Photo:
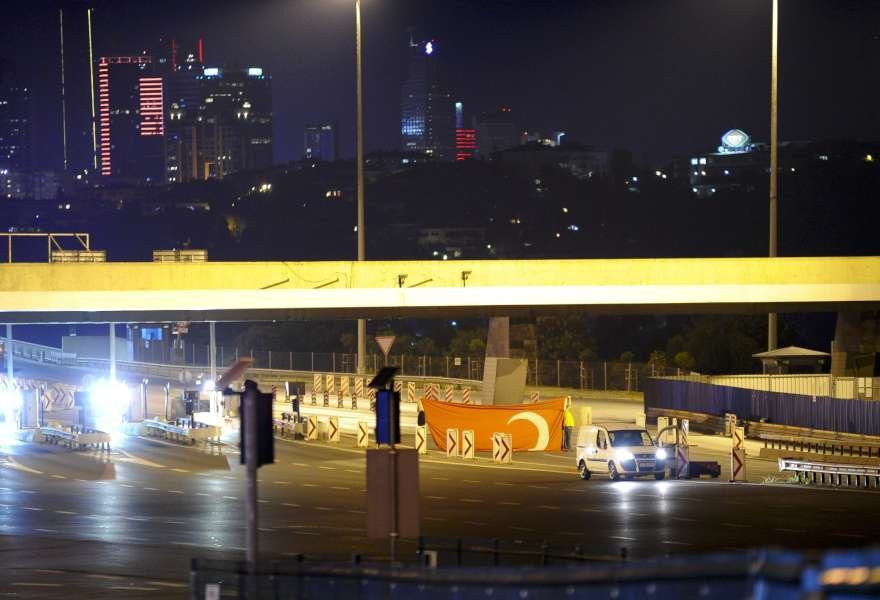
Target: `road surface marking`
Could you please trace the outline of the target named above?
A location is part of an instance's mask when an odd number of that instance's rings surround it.
[[[594,508],[582,508],[580,510],[583,512],[599,513],[604,511],[600,510],[602,509]]]
[[[51,478],[60,479],[66,479],[66,476],[59,475],[53,474],[52,476],[51,474]]]
[[[290,482],[286,481],[273,481],[272,483],[276,485],[290,485]]]
[[[204,547],[200,544],[192,543],[188,542],[180,541],[171,541],[170,544],[175,545],[191,547],[198,547],[196,548]]]
[[[435,521],[444,521],[448,520],[446,518],[438,517],[422,517],[426,520]]]
[[[350,473],[359,474],[363,471],[360,470],[346,469],[343,471]]]
[[[310,483],[302,483],[301,485],[305,487],[319,487],[319,485],[318,484]]]
[[[136,487],[130,484],[120,483],[120,486],[123,487],[127,488],[131,488]]]
[[[266,504],[270,502],[269,500],[262,499],[258,499],[258,503],[262,504]]]
[[[743,501],[729,500],[722,501],[726,504],[739,505],[745,505],[748,503]]]
[[[341,486],[331,486],[330,490],[331,489],[336,490],[347,490],[351,489],[349,487]]]
[[[148,584],[162,586],[166,587],[183,588],[189,588],[191,584],[185,583],[172,582],[152,581],[147,581]]]
[[[158,488],[152,487],[143,487],[144,490],[153,491],[158,491]]]
[[[556,535],[569,536],[575,536],[579,537],[583,535],[583,534],[579,532],[563,531],[561,532],[556,532],[555,536]]]
[[[287,502],[281,504],[284,506],[294,508],[298,508],[302,507],[298,504],[292,503],[285,503]]]
[[[332,511],[333,509],[329,507],[315,506],[316,510],[325,511]]]
[[[683,542],[668,540],[664,540],[660,543],[671,545],[674,545],[689,546],[693,544]]]
[[[560,508],[559,506],[547,505],[538,505],[537,507],[538,509],[553,510],[559,510]]]
[[[126,520],[140,522],[148,521],[151,519],[148,517],[134,517],[128,516],[123,518]]]
[[[184,491],[180,490],[168,490],[168,493],[177,494],[184,494]]]
[[[485,522],[473,521],[463,521],[464,524],[468,525],[481,526],[485,526],[486,524]]]
[[[157,588],[148,587],[140,586],[108,586],[107,589],[111,590],[134,591],[158,591]]]
[[[500,501],[496,504],[507,506],[520,506],[520,502],[510,501]]]
[[[548,486],[536,485],[528,485],[527,487],[534,489],[548,489]]]
[[[57,510],[53,511],[58,514],[69,515],[77,515],[77,513],[73,511]]]
[[[841,533],[837,532],[839,533],[832,533],[831,535],[839,537],[858,538],[864,538],[867,536],[860,534],[845,533]]]
[[[195,495],[198,496],[209,496],[210,494],[202,492],[196,492]]]
[[[347,512],[355,514],[366,514],[366,511],[353,509],[351,509],[347,511]]]
[[[90,578],[110,580],[123,580],[126,578],[119,576],[112,575],[96,574],[87,574],[86,576]]]
[[[807,531],[802,529],[782,528],[774,528],[774,531],[793,533],[806,533]]]
[[[680,521],[685,522],[695,522],[698,520],[697,519],[685,517],[671,517],[672,520]]]
[[[459,500],[462,502],[469,503],[483,503],[484,501],[485,500],[479,499],[463,498]]]
[[[58,531],[53,529],[35,528],[34,531],[42,532],[51,534],[58,533]]]
[[[269,528],[263,528],[261,527],[257,529],[262,532],[273,532],[276,530]]]
[[[477,480],[462,479],[461,481],[464,483],[477,484],[483,483],[481,481]]]
[[[637,539],[635,538],[624,536],[617,536],[611,535],[613,536],[607,536],[611,539],[615,539],[629,541],[634,541]]]
[[[449,481],[449,478],[445,477],[432,477],[433,480],[445,481]]]
[[[44,471],[41,471],[22,465],[9,456],[7,464],[11,467],[17,470],[30,473],[42,475]]]
[[[626,512],[625,515],[628,516],[644,517],[649,515],[647,513],[631,512]]]
[[[176,468],[171,468],[170,470],[175,472],[182,473],[189,473],[190,471],[186,469]]]
[[[184,525],[185,523],[184,521],[174,520],[166,520],[165,523],[167,524],[180,525]]]
[[[448,498],[444,496],[427,495],[429,496],[426,496],[427,499],[438,500],[445,500]]]
[[[509,526],[509,530],[510,529],[518,531],[523,531],[530,532],[534,531],[534,529],[526,527],[516,526]]]
[[[311,532],[295,530],[291,533],[298,535],[318,536],[321,534],[316,532]]]
[[[223,498],[223,499],[232,500],[237,500],[237,498],[233,496],[228,496],[224,495]]]
[[[494,485],[505,486],[512,486],[515,484],[508,482],[494,482]]]
[[[21,493],[30,494],[35,494],[38,492],[31,490],[21,490],[20,489]]]
[[[304,463],[294,462],[293,461],[292,465],[300,467],[308,467],[309,465]]]
[[[335,467],[319,466],[318,467],[319,469],[328,470],[336,470],[336,468]]]
[[[25,506],[21,508],[25,509],[23,510],[38,511],[42,511],[45,509],[37,507],[31,507]]]
[[[30,582],[14,582],[9,584],[10,586],[27,587],[50,587],[54,588],[58,587],[62,587],[63,584],[59,583]]]
[[[720,524],[725,527],[742,528],[750,528],[753,526],[752,525],[737,523],[724,522]],[[781,529],[776,529],[779,530]]]

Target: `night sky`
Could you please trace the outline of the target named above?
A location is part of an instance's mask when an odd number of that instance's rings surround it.
[[[512,107],[520,128],[568,131],[570,140],[631,150],[638,161],[661,162],[678,155],[715,148],[723,131],[739,126],[759,141],[768,140],[770,0],[520,0],[363,0],[366,79],[366,142],[368,150],[398,147],[400,86],[405,74],[409,28],[419,37],[433,37],[449,71],[453,92],[470,114],[503,105]],[[96,55],[130,53],[157,46],[159,38],[205,39],[206,65],[231,64],[265,66],[274,76],[275,156],[279,163],[301,157],[303,128],[309,122],[337,119],[342,131],[342,155],[354,153],[354,0],[219,1],[116,1],[95,3]],[[780,131],[781,140],[813,140],[831,138],[880,139],[877,99],[880,91],[880,1],[781,0]],[[59,168],[61,160],[59,100],[57,96],[58,2],[21,2],[17,8],[6,2],[0,52],[35,89],[37,117],[34,126],[43,167]]]

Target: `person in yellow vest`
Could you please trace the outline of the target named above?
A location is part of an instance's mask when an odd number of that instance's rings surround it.
[[[571,449],[571,437],[575,422],[571,409],[571,397],[567,395],[566,399],[563,420],[563,434],[564,451],[569,452]]]

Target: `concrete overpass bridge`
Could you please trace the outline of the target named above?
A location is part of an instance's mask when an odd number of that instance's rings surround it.
[[[0,323],[28,323],[273,320],[317,318],[352,318],[520,315],[571,309],[598,313],[742,313],[844,311],[880,309],[880,257],[787,257],[779,258],[616,259],[445,261],[138,263],[16,263],[0,265]]]

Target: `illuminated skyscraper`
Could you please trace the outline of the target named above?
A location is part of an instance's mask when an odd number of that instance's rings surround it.
[[[336,138],[338,127],[335,123],[324,123],[306,127],[304,134],[304,158],[309,159],[315,159],[327,162],[338,160],[337,140]]]
[[[164,107],[164,88],[162,78],[154,74],[152,57],[145,55],[102,57],[98,59],[98,119],[99,165],[101,175],[143,181],[157,182],[162,180],[163,165]]]
[[[453,160],[455,153],[455,113],[452,99],[445,82],[439,57],[439,44],[434,39],[417,44],[410,41],[409,50],[410,54],[409,75],[402,88],[401,117],[401,144],[404,151],[424,153],[441,160]]]
[[[476,129],[468,129],[464,127],[464,118],[463,103],[457,101],[455,105],[455,161],[461,161],[472,159],[476,149]]]

